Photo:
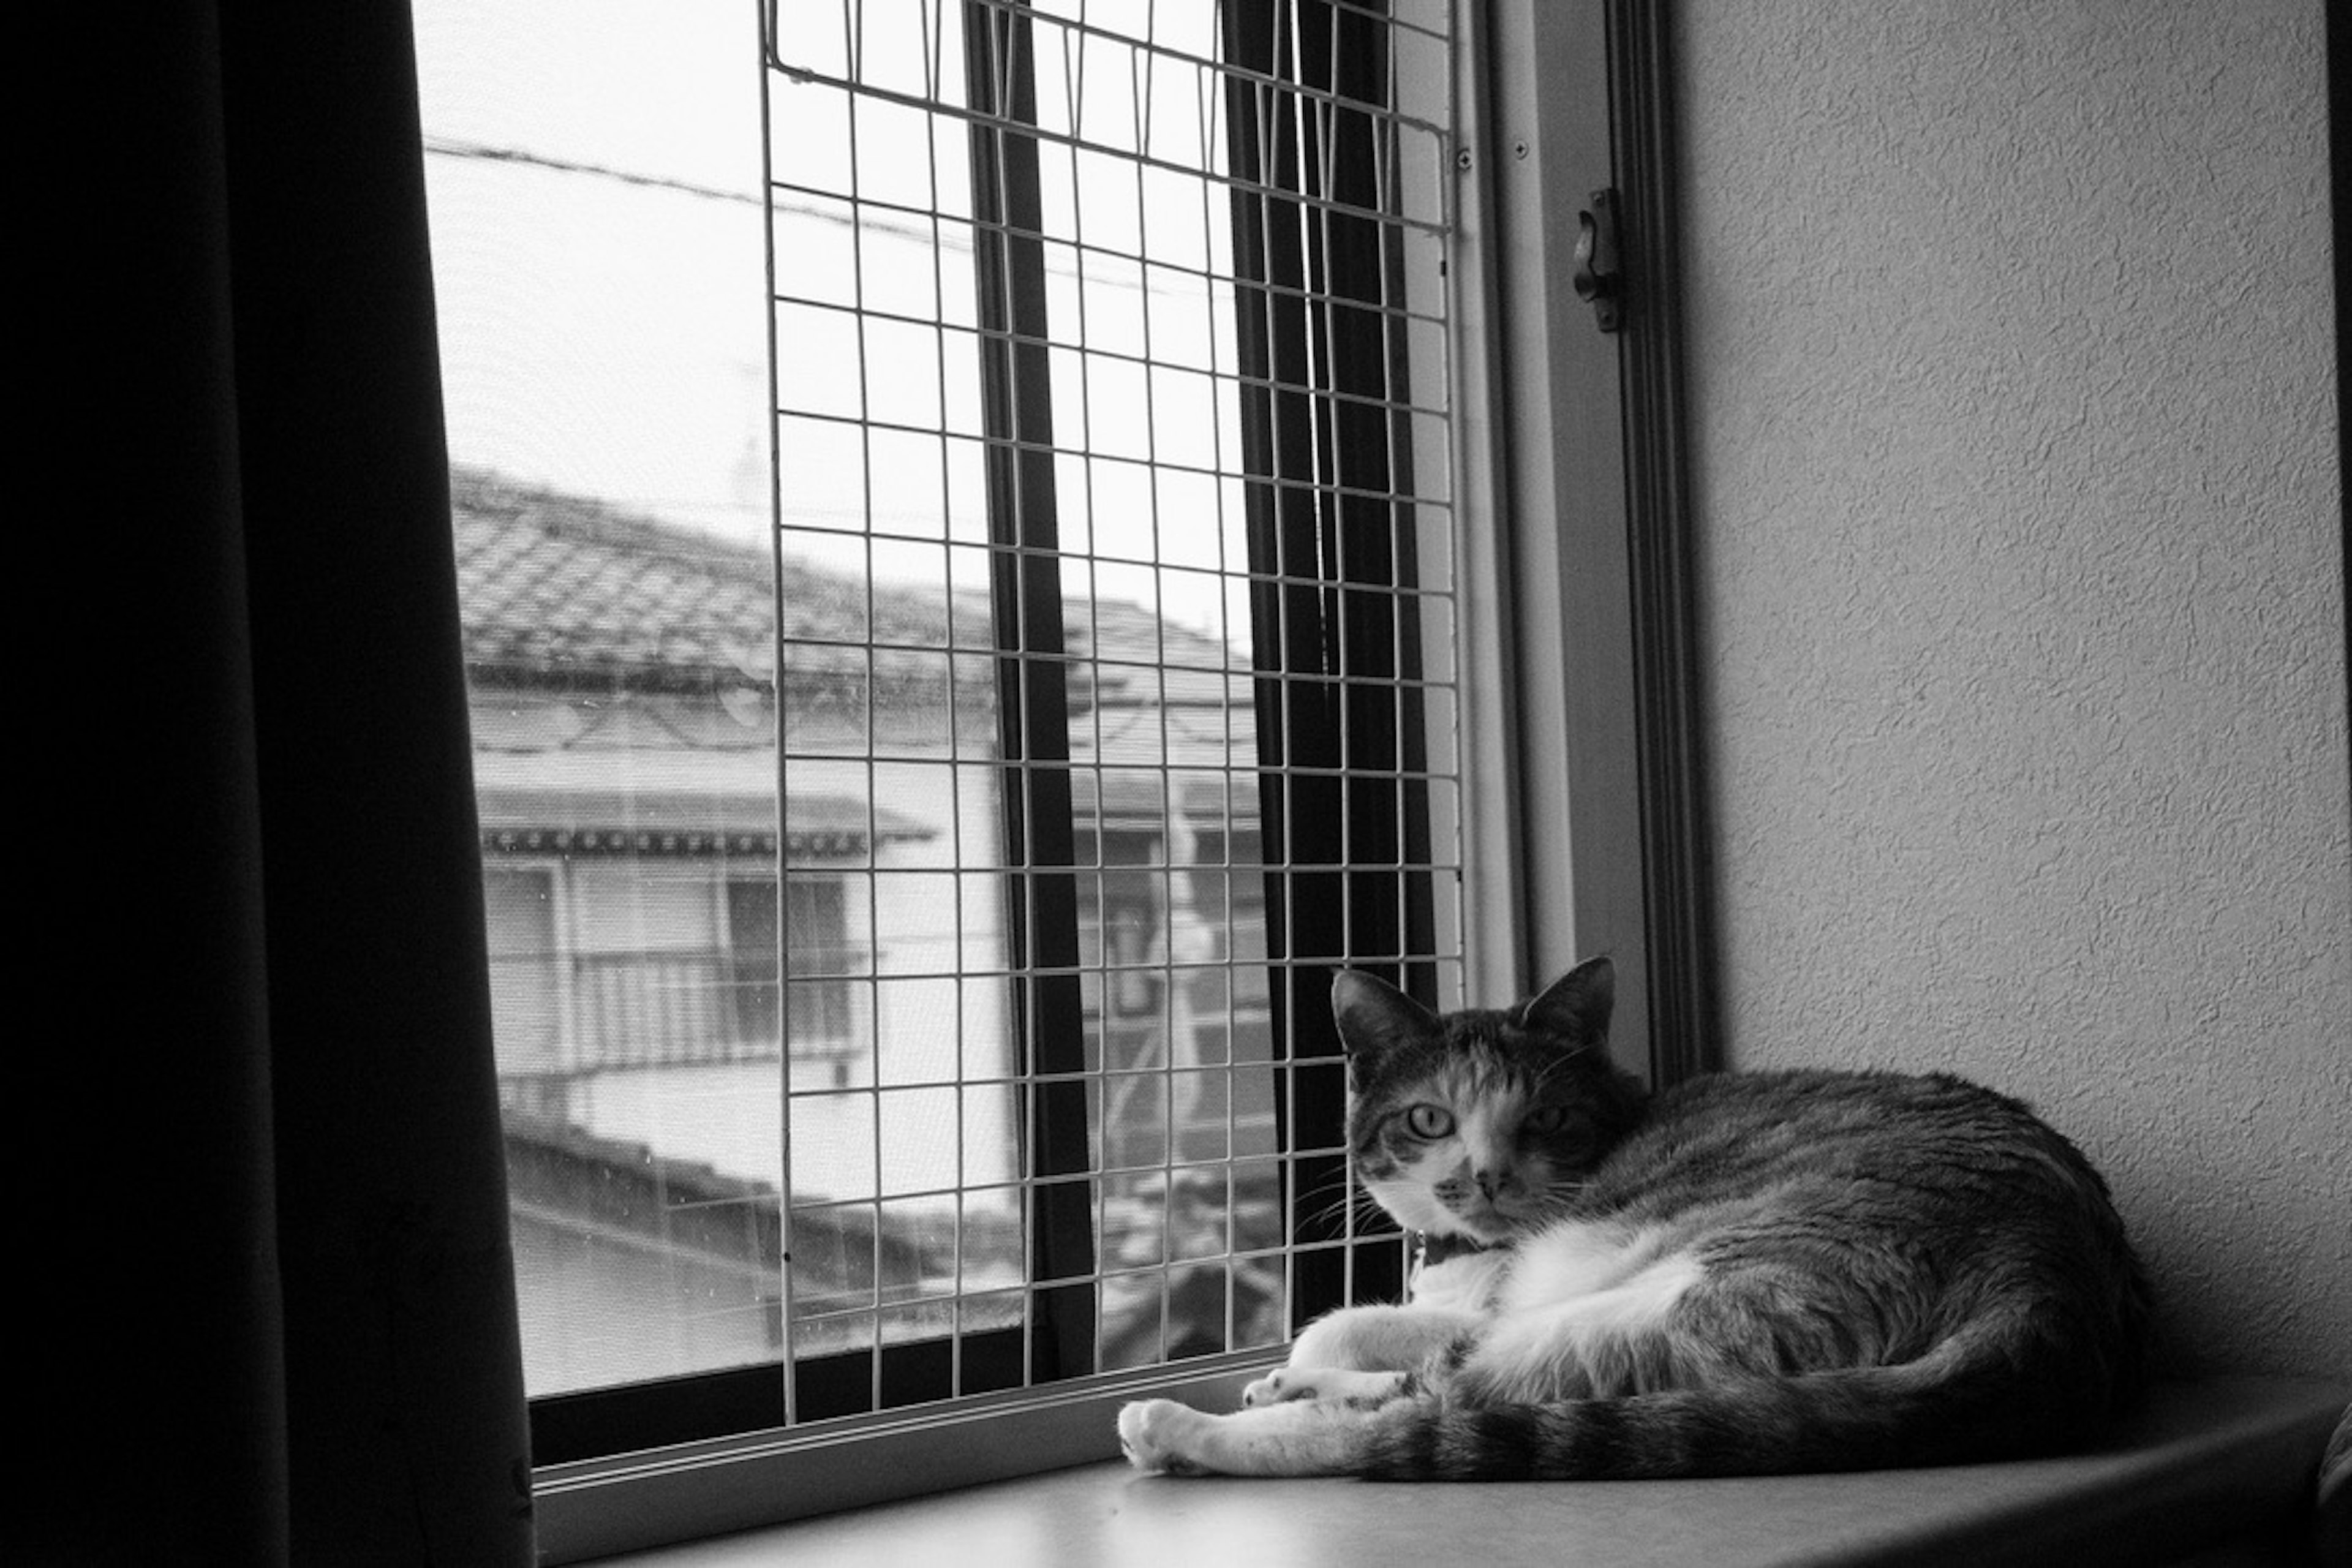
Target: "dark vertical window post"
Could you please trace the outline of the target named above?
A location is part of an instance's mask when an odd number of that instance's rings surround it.
[[[994,599],[1008,862],[1016,1026],[1025,1051],[1030,1204],[1034,1374],[1037,1381],[1091,1373],[1094,1363],[1092,1183],[1078,935],[1067,670],[1061,587],[1037,140],[1011,128],[1036,123],[1029,19],[1018,13],[970,3],[965,10],[971,144]]]
[[[1342,1054],[1328,1005],[1331,974],[1342,963],[1407,981],[1398,959],[1429,918],[1406,913],[1428,893],[1405,875],[1399,721],[1418,717],[1398,706],[1409,648],[1400,636],[1397,595],[1411,569],[1397,547],[1391,494],[1403,479],[1388,437],[1391,362],[1384,333],[1362,331],[1384,300],[1378,117],[1339,102],[1381,103],[1388,78],[1384,21],[1322,0],[1257,0],[1226,8],[1226,58],[1242,71],[1228,85],[1237,303],[1255,647],[1269,951],[1274,980],[1277,1121],[1289,1149],[1334,1150],[1344,1142],[1344,1099],[1333,1062]],[[1304,1152],[1293,1161],[1289,1219],[1298,1244],[1292,1311],[1298,1323],[1344,1298],[1345,1256],[1312,1246],[1344,1235],[1344,1158]],[[1370,1258],[1357,1293],[1393,1293],[1400,1284]],[[1297,83],[1299,92],[1253,78]]]

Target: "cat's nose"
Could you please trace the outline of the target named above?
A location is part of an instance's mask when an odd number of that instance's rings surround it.
[[[1474,1173],[1474,1179],[1483,1196],[1492,1203],[1502,1186],[1504,1178],[1494,1172],[1480,1170]]]

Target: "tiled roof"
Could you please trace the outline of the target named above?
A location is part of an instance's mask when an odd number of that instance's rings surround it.
[[[554,670],[657,679],[665,672],[682,678],[730,669],[765,680],[772,668],[772,623],[774,604],[770,561],[760,551],[682,530],[579,496],[517,484],[481,470],[453,471],[453,510],[466,656],[469,669],[524,676]],[[814,582],[803,615],[834,615],[823,582]]]
[[[706,535],[591,499],[509,480],[488,471],[461,468],[452,472],[453,510],[467,662],[473,672],[518,679],[593,676],[646,687],[705,687],[714,673],[769,680],[773,668],[774,570],[766,549]],[[866,584],[839,571],[791,560],[781,610],[786,640],[865,642],[938,648],[949,644],[946,597],[877,583],[869,602]],[[1066,605],[1072,651],[1087,648],[1086,625],[1093,624],[1093,650],[1098,658],[1139,662],[1169,661],[1200,670],[1223,670],[1230,658],[1221,646],[1129,605],[1107,602]],[[985,603],[969,594],[957,599],[955,616],[985,626]]]

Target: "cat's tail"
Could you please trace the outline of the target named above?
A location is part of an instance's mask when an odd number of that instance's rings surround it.
[[[1533,1405],[1446,1408],[1435,1403],[1392,1405],[1370,1425],[1356,1472],[1374,1479],[1653,1479],[1852,1470],[2015,1458],[2079,1445],[2096,1432],[2137,1384],[2137,1366],[2112,1365],[2101,1355],[2037,1353],[1995,1323],[1981,1321],[1958,1331],[1918,1359],[1899,1364],[1832,1370],[1612,1397]]]

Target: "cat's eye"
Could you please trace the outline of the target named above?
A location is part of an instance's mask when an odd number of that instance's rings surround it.
[[[1453,1131],[1454,1123],[1452,1114],[1443,1108],[1433,1104],[1423,1103],[1413,1105],[1405,1113],[1406,1126],[1412,1134],[1423,1139],[1434,1139],[1445,1136]]]
[[[1566,1107],[1553,1104],[1537,1106],[1522,1119],[1522,1130],[1535,1134],[1547,1135],[1559,1131],[1569,1120]]]

